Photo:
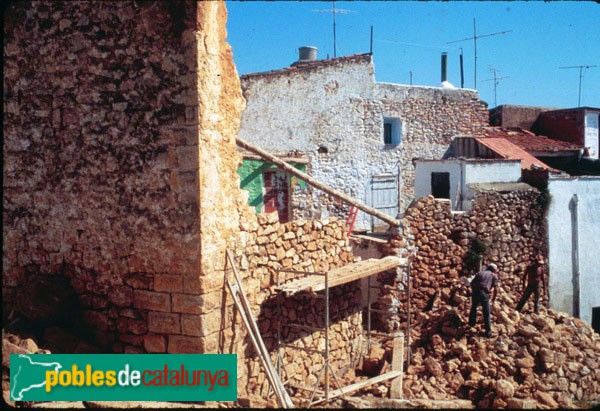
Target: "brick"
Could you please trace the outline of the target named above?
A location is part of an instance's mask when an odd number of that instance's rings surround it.
[[[132,334],[123,334],[119,336],[119,341],[132,345],[138,346],[142,346],[144,342],[144,336]]]
[[[187,294],[172,294],[173,303],[173,307],[172,311],[175,312],[193,314],[200,314],[202,311],[202,300],[201,296],[197,295]]]
[[[135,289],[142,289],[149,290],[153,288],[153,278],[142,273],[130,273],[123,276],[124,282],[129,285]]]
[[[137,308],[146,309],[154,311],[169,312],[171,311],[170,296],[169,294],[142,290],[134,290],[134,306]]]
[[[133,290],[131,286],[124,285],[120,286],[114,287],[110,289],[108,295],[108,299],[114,304],[118,306],[123,307],[131,306],[133,302]]]
[[[126,318],[119,318],[117,321],[117,329],[120,334],[127,334],[129,333],[138,335],[145,334],[148,332],[147,325],[146,321]]]
[[[144,347],[148,353],[165,353],[167,350],[166,340],[164,336],[160,335],[151,334],[144,337]]]
[[[154,290],[158,292],[164,291],[165,292],[183,292],[183,275],[156,274],[154,278]]]
[[[201,317],[200,315],[191,315],[183,314],[181,320],[181,330],[182,334],[190,336],[202,336]]]
[[[153,312],[152,311],[148,313],[148,328],[150,332],[158,333],[173,334],[181,334],[180,314],[171,313]]]
[[[172,335],[168,337],[168,353],[203,353],[202,349],[204,345],[201,338],[197,337],[183,336]]]

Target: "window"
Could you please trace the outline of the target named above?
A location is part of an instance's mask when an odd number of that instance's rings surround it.
[[[450,199],[450,187],[449,172],[431,172],[431,191],[432,195],[436,198]]]
[[[384,117],[384,145],[397,145],[401,143],[402,128],[402,124],[399,118]]]

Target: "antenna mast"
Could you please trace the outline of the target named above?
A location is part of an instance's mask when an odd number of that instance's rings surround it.
[[[480,38],[487,37],[504,34],[511,32],[513,31],[511,30],[482,35],[477,35],[476,28],[476,20],[477,19],[473,18],[473,37],[458,40],[449,42],[446,44],[450,44],[464,41],[473,40],[474,44],[474,89],[477,89],[477,39]]]
[[[583,74],[583,69],[589,69],[594,67],[598,67],[595,65],[582,65],[578,66],[573,66],[559,67],[559,69],[570,69],[579,68],[579,84],[578,103],[578,107],[580,107],[581,103],[581,89]]]
[[[333,55],[335,59],[337,57],[336,42],[337,44],[336,37],[336,14],[347,14],[354,11],[352,11],[343,9],[336,9],[335,1],[333,1],[332,9],[324,10],[313,10],[313,12],[326,13],[332,13],[333,17]]]
[[[497,105],[497,85],[499,84],[499,80],[502,80],[510,77],[511,76],[497,77],[497,72],[498,70],[490,66],[490,70],[493,74],[493,79],[490,79],[484,80],[481,82],[494,81],[494,107],[498,106]]]

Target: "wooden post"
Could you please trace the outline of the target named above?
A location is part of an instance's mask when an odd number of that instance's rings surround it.
[[[278,166],[284,171],[297,177],[303,180],[307,183],[329,194],[338,199],[354,206],[362,211],[379,219],[395,227],[400,226],[400,221],[394,218],[349,196],[333,188],[321,183],[309,175],[298,170],[286,162],[271,154],[237,137],[236,140],[237,145],[252,152],[267,161]]]
[[[398,332],[394,337],[393,345],[392,360],[392,371],[400,371],[400,375],[391,382],[390,398],[394,399],[401,398],[403,393],[402,392],[403,369],[404,357],[404,333]]]

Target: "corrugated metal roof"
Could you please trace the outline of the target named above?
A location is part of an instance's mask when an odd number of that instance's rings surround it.
[[[507,159],[521,160],[521,169],[531,169],[535,168],[544,169],[555,172],[558,172],[558,170],[553,169],[524,150],[511,142],[507,138],[485,137],[476,138],[476,141],[491,150],[498,155]]]
[[[553,139],[545,136],[535,134],[529,131],[518,128],[489,127],[487,133],[487,137],[496,138],[504,138],[523,149],[530,152],[537,152],[541,153],[545,152],[554,153],[566,151],[576,151],[584,147],[571,142]]]

